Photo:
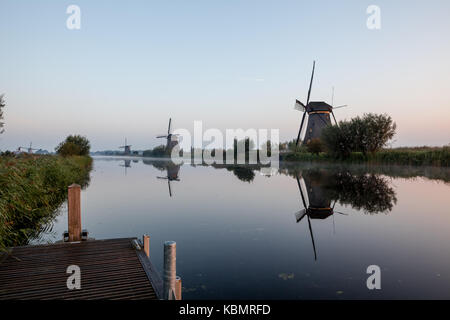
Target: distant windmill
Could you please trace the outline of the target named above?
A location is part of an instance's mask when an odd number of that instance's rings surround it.
[[[296,142],[296,145],[298,145],[301,135],[306,114],[308,114],[308,119],[305,136],[303,140],[303,144],[307,144],[310,140],[315,138],[319,138],[322,130],[325,126],[331,125],[330,112],[333,117],[336,124],[337,122],[333,112],[333,109],[344,107],[347,105],[335,107],[326,103],[322,101],[314,101],[310,102],[311,91],[315,68],[315,62],[314,60],[311,78],[307,98],[306,105],[296,99],[295,109],[304,112],[301,123]],[[334,87],[333,90],[333,96],[332,101],[334,98]]]
[[[131,145],[128,145],[127,142],[127,138],[125,138],[125,142],[124,146],[120,146],[119,148],[123,148],[124,150],[124,154],[126,155],[130,155],[131,153]]]
[[[156,177],[159,179],[165,179],[169,182],[168,183],[169,196],[172,197],[172,193],[170,181],[180,181],[179,176],[180,165],[176,165],[172,163],[167,163],[166,168],[167,172],[167,176],[165,177]]]
[[[159,138],[166,138],[167,140],[166,147],[166,151],[169,152],[174,146],[178,144],[178,140],[175,138],[173,138],[178,136],[178,134],[172,134],[171,131],[171,119],[170,117],[168,128],[167,135],[160,135],[156,137]]]
[[[32,148],[32,142],[30,142],[30,146],[28,147],[18,147],[18,151],[20,152],[22,148],[23,149],[27,150],[26,152],[30,154],[34,153],[33,152],[33,150],[38,150],[40,149]]]
[[[319,219],[323,220],[329,217],[329,216],[333,216],[333,228],[334,226],[334,212],[341,214],[346,215],[346,214],[340,212],[334,211],[336,200],[331,207],[331,200],[326,197],[322,190],[321,185],[316,182],[312,181],[306,177],[302,179],[306,187],[307,193],[307,197],[308,203],[307,203],[304,195],[299,177],[297,176],[296,178],[302,201],[304,208],[299,211],[295,213],[296,221],[298,223],[306,216],[308,221],[308,225],[312,242],[315,260],[317,260],[317,255],[316,250],[311,223],[310,219]]]

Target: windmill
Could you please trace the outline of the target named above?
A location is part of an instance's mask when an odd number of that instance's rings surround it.
[[[170,152],[174,146],[178,144],[178,140],[175,138],[179,135],[177,134],[172,134],[171,131],[171,119],[170,117],[168,128],[167,135],[160,135],[156,137],[159,138],[165,138],[167,139],[166,148],[166,152]]]
[[[332,106],[323,101],[310,101],[311,91],[315,68],[315,62],[314,60],[311,78],[307,98],[306,105],[296,99],[295,105],[295,109],[303,112],[303,115],[301,123],[296,142],[296,145],[298,145],[302,132],[306,114],[308,114],[308,119],[305,136],[303,140],[303,144],[307,144],[312,139],[320,137],[321,132],[323,128],[332,124],[331,121],[330,114],[332,115],[337,126],[337,122],[333,112],[333,109],[341,108],[347,106],[345,105],[337,107]],[[334,87],[333,89],[333,100],[334,98]]]
[[[18,147],[18,152],[22,151],[20,150],[23,149],[27,150],[26,152],[30,154],[34,153],[33,152],[33,150],[38,150],[40,149],[32,148],[32,142],[30,142],[30,146],[28,147]]]
[[[331,206],[331,200],[327,198],[323,192],[321,184],[314,180],[312,176],[305,175],[302,179],[307,191],[307,198],[306,199],[302,189],[301,182],[297,175],[296,178],[302,201],[304,208],[295,213],[296,221],[298,224],[306,215],[311,238],[315,260],[317,260],[317,256],[311,222],[312,219],[324,220],[333,215],[333,229],[334,227],[334,213],[345,214],[334,210],[336,200]]]
[[[162,177],[158,176],[157,178],[160,179],[164,179],[168,181],[168,184],[169,196],[172,197],[172,193],[170,181],[180,181],[179,176],[180,165],[176,165],[168,162],[166,165],[167,175],[166,177]]]
[[[124,146],[121,146],[118,148],[122,149],[123,147],[124,151],[125,156],[126,155],[130,155],[131,153],[131,145],[128,145],[127,142],[127,138],[125,138],[125,142]]]

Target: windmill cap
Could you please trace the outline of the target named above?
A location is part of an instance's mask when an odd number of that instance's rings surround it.
[[[327,111],[331,112],[333,108],[332,106],[323,101],[311,101],[313,102],[309,102],[306,108],[307,108],[307,112],[322,111]]]

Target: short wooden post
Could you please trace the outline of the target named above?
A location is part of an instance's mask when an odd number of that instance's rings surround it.
[[[74,184],[68,187],[68,224],[69,242],[81,241],[81,231],[82,233],[81,224],[81,189],[80,185]]]
[[[176,300],[182,300],[182,284],[181,277],[177,276],[176,276],[175,285],[175,296]]]
[[[143,247],[144,251],[147,256],[148,258],[149,256],[149,242],[150,238],[149,235],[144,235],[143,238]]]
[[[171,300],[175,300],[175,293],[176,271],[176,241],[166,241],[164,244],[164,265],[163,288],[163,292],[164,296],[163,299]]]

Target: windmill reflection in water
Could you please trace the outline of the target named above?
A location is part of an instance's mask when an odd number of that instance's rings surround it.
[[[296,178],[302,201],[304,208],[295,213],[296,222],[300,223],[306,216],[309,228],[314,254],[314,259],[317,260],[317,255],[311,222],[312,219],[317,220],[324,220],[333,215],[333,230],[335,226],[334,221],[334,213],[345,215],[348,215],[334,210],[336,199],[332,205],[330,200],[325,194],[321,184],[314,180],[312,176],[306,174],[300,178],[297,174]],[[302,186],[302,182],[306,191],[304,193]]]
[[[122,164],[120,164],[118,165],[125,168],[125,177],[127,174],[127,168],[131,168],[131,159],[123,159],[124,163]]]
[[[169,196],[172,197],[171,182],[172,181],[180,181],[179,176],[179,172],[181,165],[176,165],[171,162],[166,162],[165,165],[165,169],[167,172],[167,176],[164,177],[158,176],[157,179],[163,179],[167,180],[168,184]]]

